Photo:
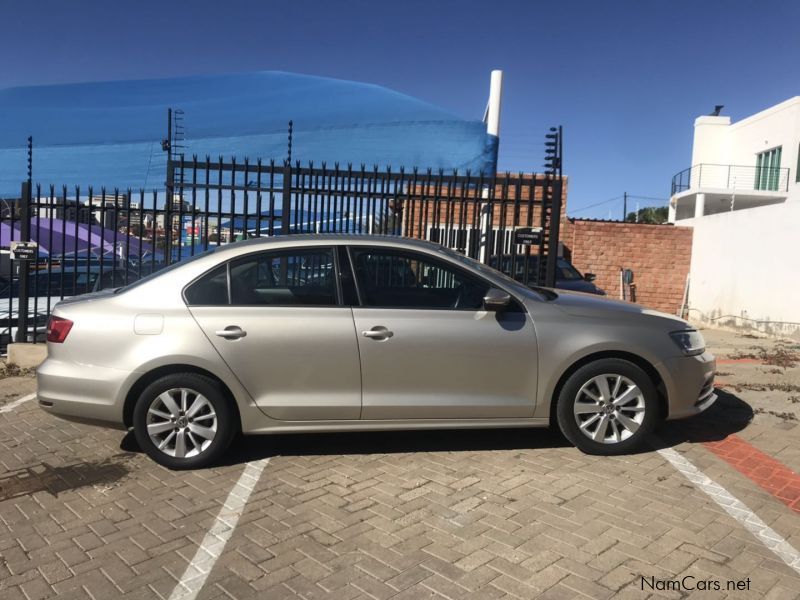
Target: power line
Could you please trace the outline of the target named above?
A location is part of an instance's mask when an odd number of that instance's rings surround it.
[[[570,211],[574,214],[574,213],[583,211],[615,201],[619,200],[619,199],[623,198],[623,195],[619,195],[612,198],[588,206],[582,207],[574,211]]]
[[[670,201],[669,200],[668,198],[659,198],[647,196],[628,194],[628,197],[631,198],[647,200],[666,202]]]

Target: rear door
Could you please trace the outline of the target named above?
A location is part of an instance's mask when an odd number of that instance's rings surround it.
[[[341,304],[335,256],[332,248],[310,247],[268,251],[246,255],[216,269],[188,287],[184,296],[194,317],[218,352],[264,412],[272,418],[283,420],[350,420],[359,418],[361,407],[361,387],[358,348],[351,308]]]

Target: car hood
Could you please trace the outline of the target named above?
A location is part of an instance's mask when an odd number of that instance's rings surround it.
[[[645,308],[640,305],[620,300],[611,299],[606,296],[561,290],[555,290],[558,297],[551,300],[551,304],[569,315],[581,317],[626,317],[634,315],[640,315],[644,317],[654,317],[670,322],[669,326],[679,330],[690,327],[687,322],[673,315]]]

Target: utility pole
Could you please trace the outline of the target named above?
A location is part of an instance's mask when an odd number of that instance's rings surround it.
[[[626,221],[627,215],[627,199],[628,195],[627,192],[624,192],[623,213],[623,222]]]

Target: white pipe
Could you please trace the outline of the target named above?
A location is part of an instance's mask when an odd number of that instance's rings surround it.
[[[499,136],[502,90],[503,70],[493,70],[491,73],[491,78],[489,100],[487,108],[485,120],[487,125],[487,133],[495,136]]]

